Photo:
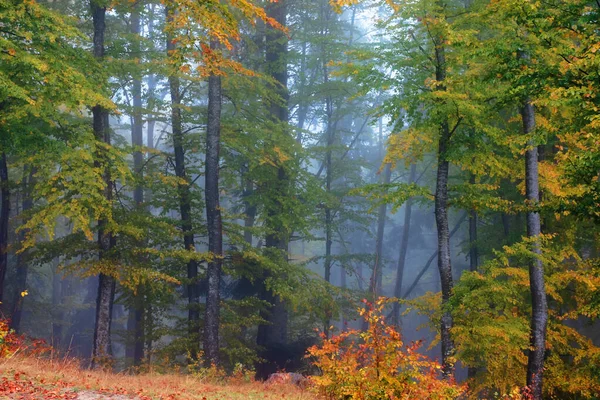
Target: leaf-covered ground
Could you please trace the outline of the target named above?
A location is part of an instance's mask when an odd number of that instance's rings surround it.
[[[59,360],[55,361],[18,357],[14,357],[8,360],[0,360],[0,399],[34,399],[115,400],[128,400],[132,399],[143,400],[157,399],[176,400],[224,400],[261,399],[316,400],[315,396],[308,391],[293,386],[281,384],[268,385],[257,382],[238,382],[234,380],[221,384],[210,384],[190,376],[174,374],[150,374],[138,375],[118,374],[80,369],[73,361]]]

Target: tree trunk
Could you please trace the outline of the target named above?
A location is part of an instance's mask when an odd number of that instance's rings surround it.
[[[133,192],[133,200],[139,211],[143,207],[144,197],[144,192],[142,183],[143,179],[143,170],[144,158],[141,148],[144,144],[143,130],[142,97],[142,83],[141,78],[137,72],[134,72],[132,92],[133,105],[132,143],[136,148],[133,155],[134,167],[134,171],[139,180]],[[128,331],[133,333],[134,342],[129,350],[130,355],[133,359],[133,366],[140,366],[144,356],[144,289],[142,285],[138,285],[134,294],[134,301],[129,310],[128,325]],[[132,38],[132,55],[135,57],[141,57],[140,40],[139,36],[141,32],[140,21],[140,9],[135,5],[131,15],[131,32],[135,37]]]
[[[381,294],[382,279],[384,263],[383,262],[383,244],[387,212],[387,204],[385,203],[379,206],[376,241],[375,262],[370,280],[369,293],[374,299]],[[391,175],[391,166],[389,163],[385,165],[382,179],[382,183],[386,185],[390,183]]]
[[[479,255],[477,243],[478,230],[477,228],[478,220],[478,216],[476,210],[470,210],[469,213],[469,261],[470,271],[476,271],[478,267],[479,259]],[[475,185],[475,177],[473,174],[470,178],[470,183]]]
[[[333,100],[330,94],[326,99],[326,144],[327,146],[325,164],[326,172],[326,196],[325,219],[325,233],[326,235],[324,269],[324,278],[327,283],[331,283],[331,273],[332,261],[331,256],[332,246],[333,222],[332,211],[329,202],[333,177],[332,164],[332,149],[335,138],[335,128],[333,120]],[[331,314],[330,310],[326,310],[326,318],[324,324],[324,334],[329,338],[329,330],[331,322]],[[327,57],[323,56],[323,64],[324,82],[326,86],[329,81],[329,76],[326,61]]]
[[[406,258],[408,250],[408,244],[410,233],[410,229],[412,210],[412,205],[413,201],[411,196],[407,201],[405,205],[404,223],[397,267],[396,282],[395,281],[394,296],[399,299],[402,297],[402,287],[405,268]],[[400,306],[399,302],[395,302],[393,306],[392,320],[392,324],[397,325],[399,322]],[[409,183],[414,183],[416,178],[416,164],[412,164],[410,170]]]
[[[373,301],[377,299],[378,296],[382,294],[382,271],[384,266],[383,259],[383,244],[387,211],[387,204],[385,203],[379,206],[378,214],[377,233],[376,239],[375,262],[371,274],[368,292],[367,295],[371,297]],[[389,184],[391,177],[391,166],[388,162],[384,168],[382,183],[385,184]],[[368,328],[368,322],[364,318],[361,324],[361,329],[365,332]]]
[[[112,309],[115,291],[115,279],[108,275],[100,274],[98,292],[96,303],[96,314],[91,368],[101,366],[111,355],[111,341],[110,337],[112,318]],[[91,7],[93,19],[94,31],[93,46],[94,56],[101,62],[104,57],[104,46],[106,6],[100,6],[96,0],[91,0]],[[109,115],[108,111],[100,106],[96,106],[92,108],[93,118],[93,130],[97,141],[110,145],[110,138]],[[114,238],[111,232],[106,229],[107,220],[98,220],[98,229],[99,259],[101,261],[109,257],[109,253],[114,245]],[[97,154],[98,159],[95,164],[103,169],[104,189],[104,195],[107,200],[112,200],[113,185],[108,164],[108,158],[103,154]]]
[[[206,302],[204,337],[204,354],[206,358],[206,363],[210,365],[219,365],[220,286],[222,265],[223,259],[223,236],[221,214],[219,200],[219,170],[220,148],[221,112],[221,77],[212,74],[208,79],[208,104],[207,143],[205,171],[205,194],[209,251],[213,257],[208,264],[207,272],[208,286]],[[218,43],[212,42],[211,48],[216,48]]]
[[[62,305],[62,301],[64,289],[62,280],[58,270],[58,259],[53,263],[52,270],[52,305],[53,309],[51,313],[52,317],[52,337],[51,344],[54,349],[61,349],[63,344],[63,336],[64,314],[64,309]]]
[[[545,290],[544,269],[541,259],[537,258],[529,266],[530,287],[532,299],[532,308],[530,342],[530,350],[528,356],[527,383],[534,400],[542,400],[543,371],[546,340],[546,331],[548,315],[548,308]],[[526,198],[529,206],[536,206],[539,202],[538,150],[535,146],[526,151]],[[520,109],[523,121],[523,133],[528,136],[535,128],[535,115],[534,108],[528,98]],[[527,214],[527,237],[532,238],[540,237],[541,227],[540,213],[530,210]],[[536,255],[541,256],[541,246],[539,241],[534,241],[533,250]],[[521,53],[519,57],[527,57]]]
[[[477,242],[478,225],[478,216],[476,211],[473,209],[469,211],[469,268],[471,272],[475,272],[478,268],[479,258]],[[473,378],[476,376],[478,369],[474,367],[468,367],[468,378]],[[475,184],[475,175],[472,174],[470,178],[470,184]]]
[[[180,214],[185,249],[192,252],[195,252],[195,244],[191,212],[191,192],[190,183],[187,177],[185,162],[185,155],[183,145],[183,133],[181,111],[181,100],[180,81],[178,77],[173,74],[168,77],[171,97],[171,119],[173,140],[175,159],[175,175],[187,183],[178,184],[178,191]],[[198,279],[198,261],[191,259],[187,265],[187,274],[188,284],[187,288],[189,309],[188,314],[189,327],[191,335],[199,340],[200,336],[199,311],[199,301],[200,293]],[[168,33],[166,46],[168,53],[176,50],[176,45],[172,36]],[[168,22],[172,20],[174,16],[174,12],[168,7],[165,9]],[[192,357],[197,359],[197,350],[195,347],[192,351]]]
[[[387,212],[387,204],[385,203],[380,205],[378,212],[378,218],[376,242],[375,261],[370,281],[369,294],[373,296],[373,299],[376,299],[378,295],[381,295],[382,280],[384,263],[383,262],[383,243]],[[382,118],[379,118],[379,133],[380,155],[380,159],[383,160],[385,156],[385,149],[383,135],[383,122]],[[390,183],[391,175],[391,166],[388,162],[384,168],[382,182],[385,186]]]
[[[3,300],[4,282],[8,265],[8,236],[10,205],[10,191],[8,177],[8,168],[6,155],[3,151],[0,157],[0,192],[1,196],[0,213],[0,305]]]
[[[28,263],[27,255],[27,251],[17,254],[15,291],[13,297],[10,327],[20,334],[20,326],[22,317],[23,305],[25,297],[20,294],[27,289]],[[22,203],[22,216],[33,207],[32,191],[35,184],[35,180],[34,175],[36,171],[35,168],[28,168],[27,165],[24,169],[24,175],[29,171],[28,178],[24,177],[22,183],[23,198]],[[19,242],[23,243],[27,234],[26,230],[22,230],[19,234]],[[21,222],[24,223],[23,219]]]
[[[257,211],[257,207],[249,202],[247,199],[249,197],[253,194],[254,190],[254,186],[252,180],[247,177],[248,169],[246,164],[243,169],[241,176],[242,184],[244,188],[243,190],[244,218],[244,239],[251,247],[253,242],[253,233],[251,228],[254,226]]]
[[[447,116],[440,124],[440,136],[438,146],[438,162],[435,197],[435,216],[437,229],[438,247],[438,264],[442,293],[442,308],[446,305],[450,298],[453,286],[448,219],[448,189],[449,163],[447,155],[451,133]],[[450,335],[450,330],[452,326],[452,315],[448,312],[444,312],[441,319],[441,326],[442,370],[444,377],[451,377],[454,372],[454,366],[450,360],[454,352],[454,344]],[[436,79],[439,83],[436,90],[445,91],[446,89],[443,83],[446,77],[446,70],[445,49],[443,45],[443,38],[438,38],[438,43],[435,44]]]
[[[257,364],[256,375],[257,379],[266,379],[269,374],[284,366],[277,366],[276,357],[277,350],[287,343],[288,327],[288,311],[285,302],[266,288],[263,281],[259,296],[271,306],[261,312],[261,317],[268,322],[258,326],[257,344],[262,350],[259,355],[267,362]],[[288,77],[287,72],[287,37],[285,33],[267,25],[266,30],[266,71],[278,84],[273,87],[282,101],[270,103],[270,114],[275,122],[287,123],[289,95],[287,88]],[[267,223],[270,232],[265,239],[265,246],[279,252],[287,259],[290,232],[283,231],[281,226],[272,226],[270,221],[283,212],[279,200],[275,200],[274,205],[267,212]],[[287,0],[281,0],[275,3],[270,2],[266,5],[265,10],[268,16],[286,27],[287,15]],[[278,166],[276,181],[272,183],[278,187],[278,195],[283,196],[289,191],[290,181],[283,166]],[[267,279],[269,275],[265,270],[263,279]]]

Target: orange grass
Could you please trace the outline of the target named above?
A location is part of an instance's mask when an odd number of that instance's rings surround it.
[[[317,400],[316,396],[310,392],[290,385],[282,384],[267,385],[259,382],[239,382],[232,380],[222,384],[213,384],[201,381],[193,376],[177,374],[158,374],[154,373],[135,375],[80,369],[77,360],[51,360],[21,356],[17,356],[7,359],[0,359],[0,380],[5,385],[30,385],[32,391],[46,392],[50,390],[60,389],[61,396],[51,398],[71,398],[75,392],[88,391],[110,394],[121,394],[145,400],[153,399],[210,400],[262,399]],[[25,398],[50,398],[49,395],[35,396]],[[16,395],[14,398],[23,398]]]

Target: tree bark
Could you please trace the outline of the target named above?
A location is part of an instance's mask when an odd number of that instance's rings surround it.
[[[527,384],[533,399],[538,400],[542,399],[544,361],[546,341],[546,331],[548,316],[548,308],[545,290],[544,273],[544,267],[540,258],[536,258],[529,266],[530,289],[532,298],[532,308],[530,342],[530,350],[528,355]],[[526,180],[526,198],[529,206],[536,206],[539,202],[539,196],[538,147],[532,146],[526,153],[525,158]],[[534,108],[529,99],[526,99],[521,109],[521,114],[523,121],[523,133],[528,136],[535,128],[535,113]],[[527,214],[527,237],[532,238],[538,238],[541,233],[541,226],[540,213],[530,210]],[[533,244],[533,251],[537,256],[541,256],[541,244],[537,239]],[[523,54],[519,55],[523,58],[527,56]]]
[[[451,133],[447,116],[440,122],[440,136],[438,144],[438,162],[435,197],[435,216],[437,229],[438,247],[438,267],[440,275],[442,294],[442,308],[446,305],[450,298],[453,286],[448,218],[448,189],[449,163],[447,155]],[[442,373],[447,379],[454,374],[454,366],[450,360],[454,352],[454,344],[450,335],[450,330],[452,326],[452,315],[448,312],[443,312],[441,319],[441,323]],[[438,83],[437,90],[445,91],[444,82],[446,78],[446,64],[444,42],[443,38],[438,38],[435,44],[435,59],[436,79]]]
[[[100,274],[98,292],[96,302],[96,314],[91,367],[95,368],[104,363],[111,355],[111,341],[110,337],[112,318],[112,308],[114,300],[115,288],[116,283],[114,278],[108,275]],[[91,0],[91,8],[93,19],[94,32],[93,45],[94,56],[101,62],[104,57],[104,41],[106,27],[105,22],[106,6],[99,5],[95,0]],[[93,118],[93,130],[97,141],[110,145],[110,138],[109,115],[108,111],[100,106],[96,106],[92,108]],[[98,221],[99,261],[101,261],[110,257],[109,253],[114,245],[114,238],[111,232],[106,227],[107,221],[102,219]],[[111,180],[108,158],[99,153],[96,164],[103,169],[104,195],[107,200],[112,200],[113,184]],[[99,161],[103,158],[102,163]]]
[[[28,264],[27,251],[17,254],[16,271],[16,276],[15,289],[13,297],[10,328],[19,334],[21,330],[20,327],[22,318],[23,304],[25,297],[20,294],[27,289]],[[24,169],[24,177],[22,183],[23,200],[22,201],[22,216],[33,207],[32,191],[35,184],[35,180],[34,176],[36,169],[26,166]],[[25,239],[27,232],[23,229],[19,234],[19,242],[22,243]],[[28,178],[26,174],[29,169]],[[24,223],[23,219],[21,222]]]
[[[187,177],[186,171],[181,110],[181,102],[180,79],[174,75],[168,77],[171,99],[171,119],[175,161],[175,175],[186,182],[178,184],[178,193],[181,223],[185,250],[195,252],[195,244],[191,211],[191,192],[190,183]],[[189,309],[188,316],[190,334],[199,340],[200,336],[199,315],[199,304],[200,292],[198,280],[198,262],[192,258],[187,264],[187,274],[188,284],[187,288]],[[166,49],[168,53],[175,51],[177,47],[170,33],[167,37]],[[167,6],[165,10],[167,20],[172,21],[175,12]],[[197,358],[197,349],[193,348],[192,357]]]
[[[410,233],[410,228],[412,212],[412,206],[413,200],[411,196],[407,201],[405,205],[404,223],[397,267],[396,282],[395,281],[394,295],[396,298],[400,298],[402,294],[402,287],[404,275],[407,252],[408,252],[408,244]],[[393,306],[392,321],[393,325],[398,325],[399,322],[400,306],[399,302],[395,302]],[[409,183],[414,183],[416,178],[416,164],[412,164],[410,170]]]
[[[0,157],[0,192],[1,196],[0,213],[0,302],[3,302],[4,282],[8,265],[8,236],[10,205],[10,191],[8,177],[8,168],[6,155],[3,151]]]
[[[219,172],[221,117],[221,77],[212,74],[208,79],[208,107],[207,142],[205,176],[205,194],[209,251],[213,257],[208,264],[207,272],[208,286],[206,302],[204,337],[204,354],[208,365],[219,365],[219,334],[220,312],[220,288],[223,257],[223,236],[221,214],[219,200]],[[217,43],[213,42],[211,48],[216,49]]]

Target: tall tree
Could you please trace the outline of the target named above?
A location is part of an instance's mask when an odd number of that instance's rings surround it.
[[[447,117],[443,116],[439,126],[438,160],[435,195],[435,212],[438,241],[438,266],[442,289],[442,308],[448,302],[451,295],[453,284],[448,216],[448,195],[449,161],[448,152],[450,148],[450,138],[456,127],[451,128]],[[441,339],[443,372],[445,376],[452,376],[455,369],[451,360],[454,350],[454,346],[450,332],[452,325],[452,316],[448,311],[444,311],[441,320]],[[437,82],[435,89],[439,91],[445,91],[444,82],[447,74],[445,42],[446,38],[441,34],[434,37],[435,55],[435,78]]]
[[[184,144],[184,135],[182,117],[182,100],[180,79],[177,74],[178,66],[176,61],[172,59],[173,68],[168,77],[171,102],[171,121],[175,168],[175,174],[180,180],[178,184],[178,194],[179,210],[185,250],[195,252],[195,242],[191,210],[192,202],[190,182],[186,172],[186,164]],[[199,340],[200,330],[200,291],[198,279],[198,261],[192,256],[187,263],[187,278],[188,314],[189,328],[191,336]],[[177,47],[176,41],[171,31],[167,31],[166,42],[167,54],[172,57]],[[176,16],[174,8],[166,7],[165,9],[167,24],[172,23]],[[195,345],[192,357],[197,357],[197,350]]]
[[[265,56],[267,73],[275,80],[274,90],[280,97],[269,105],[272,120],[281,126],[285,126],[288,121],[288,101],[289,97],[287,86],[288,77],[287,66],[287,37],[282,30],[267,26],[266,31],[266,52]],[[287,343],[288,337],[288,313],[287,306],[283,300],[265,285],[270,273],[265,271],[260,297],[269,304],[269,308],[262,312],[261,317],[268,323],[259,325],[257,337],[257,345],[263,348],[263,355],[269,355],[264,359],[273,358],[274,349]],[[291,232],[283,226],[277,226],[278,219],[282,218],[284,210],[282,202],[285,195],[289,190],[289,178],[283,164],[276,167],[276,180],[272,183],[277,189],[273,193],[281,198],[274,199],[272,206],[267,211],[266,221],[269,231],[265,240],[265,245],[278,260],[287,262],[288,254],[288,246]],[[268,17],[273,19],[282,26],[286,26],[287,16],[287,0],[283,0],[276,3],[269,3],[265,9]],[[257,372],[257,378],[265,379],[269,373],[276,371],[277,367],[273,363],[273,359],[258,365]]]
[[[211,255],[207,270],[208,287],[206,301],[206,308],[204,326],[204,352],[208,365],[219,365],[219,335],[220,313],[220,297],[221,275],[223,259],[223,232],[219,196],[219,163],[220,159],[221,107],[222,100],[221,89],[221,77],[213,72],[208,79],[208,118],[206,134],[205,194],[208,236],[208,248]],[[210,45],[213,51],[217,50],[219,44],[215,40]]]
[[[10,328],[20,333],[23,308],[23,304],[25,297],[23,294],[27,289],[27,280],[29,267],[28,263],[29,261],[27,251],[22,251],[17,255],[15,283],[15,289],[13,293],[11,319]],[[35,175],[36,169],[26,165],[23,170],[22,185],[22,200],[21,215],[26,218],[28,212],[32,209],[33,205],[32,191],[35,185]],[[18,239],[19,243],[24,242],[27,232],[25,229],[18,233]]]
[[[529,266],[529,276],[532,306],[530,342],[531,347],[528,355],[527,378],[527,385],[531,391],[531,394],[535,400],[542,399],[544,357],[546,349],[546,333],[548,318],[548,306],[546,296],[543,263],[541,257],[542,252],[539,237],[541,233],[541,220],[539,212],[530,209],[527,213],[527,236],[533,239],[533,252],[536,256]],[[525,167],[526,199],[530,207],[534,207],[540,202],[538,151],[538,146],[530,142],[525,154]],[[530,99],[526,98],[520,110],[523,123],[523,133],[528,136],[535,130],[535,111]],[[520,57],[527,60],[526,55],[521,52]]]
[[[112,313],[116,282],[113,276],[101,273],[99,277],[98,295],[96,301],[96,315],[92,356],[92,367],[101,366],[105,359],[111,355],[111,333]],[[90,4],[92,14],[94,31],[93,42],[93,53],[95,58],[100,61],[104,60],[105,48],[106,14],[106,6],[96,0],[91,0]],[[96,140],[107,146],[111,144],[109,120],[109,111],[101,105],[97,105],[92,108],[93,118],[93,129]],[[99,253],[98,257],[101,262],[109,259],[111,250],[115,244],[115,239],[105,218],[98,221],[98,239]],[[97,156],[96,165],[103,170],[104,191],[103,195],[107,201],[111,202],[113,194],[113,183],[111,179],[109,161],[106,155],[106,148],[100,147]]]
[[[143,126],[142,80],[139,71],[134,71],[132,83],[132,104],[133,108],[132,119],[132,143],[135,148],[133,156],[133,168],[136,175],[137,181],[133,194],[133,200],[138,211],[141,211],[144,202],[143,173],[144,157],[141,149],[144,144]],[[144,289],[142,285],[138,285],[133,296],[133,303],[130,308],[128,322],[128,331],[133,333],[133,351],[130,355],[133,359],[133,364],[139,367],[144,357]],[[131,11],[131,18],[130,25],[132,37],[132,56],[137,59],[141,59],[141,18],[139,5],[134,5]]]

